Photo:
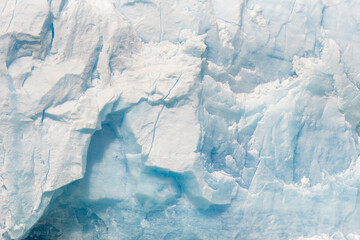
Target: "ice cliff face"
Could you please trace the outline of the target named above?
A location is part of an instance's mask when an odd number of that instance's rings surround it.
[[[183,1],[67,0],[2,0],[0,7],[0,239],[309,239],[360,239],[360,200],[358,196],[360,181],[359,137],[360,133],[360,67],[359,2],[350,0],[187,0]]]

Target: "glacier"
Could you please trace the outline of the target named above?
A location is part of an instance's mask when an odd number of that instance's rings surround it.
[[[360,2],[354,0],[102,0],[1,0],[0,8],[0,239],[313,239],[360,240],[360,146],[359,142],[360,130]]]

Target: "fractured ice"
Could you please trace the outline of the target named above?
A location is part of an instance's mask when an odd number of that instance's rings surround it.
[[[358,194],[360,183],[360,37],[359,32],[360,2],[351,0],[192,0],[176,1],[154,0],[149,1],[127,0],[3,0],[0,4],[0,239],[350,239],[360,239],[360,200]]]

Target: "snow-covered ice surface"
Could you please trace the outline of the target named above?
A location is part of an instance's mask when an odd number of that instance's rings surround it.
[[[110,0],[0,0],[0,239],[287,239],[360,239],[360,144],[360,1],[352,0]]]

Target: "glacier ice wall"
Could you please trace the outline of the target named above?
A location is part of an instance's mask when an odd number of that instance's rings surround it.
[[[359,36],[360,2],[352,0],[192,0],[176,1],[154,0],[147,1],[129,0],[2,0],[0,6],[0,238],[7,239],[306,239],[360,239],[360,200],[358,196],[360,180],[359,138],[360,132],[360,40]]]

